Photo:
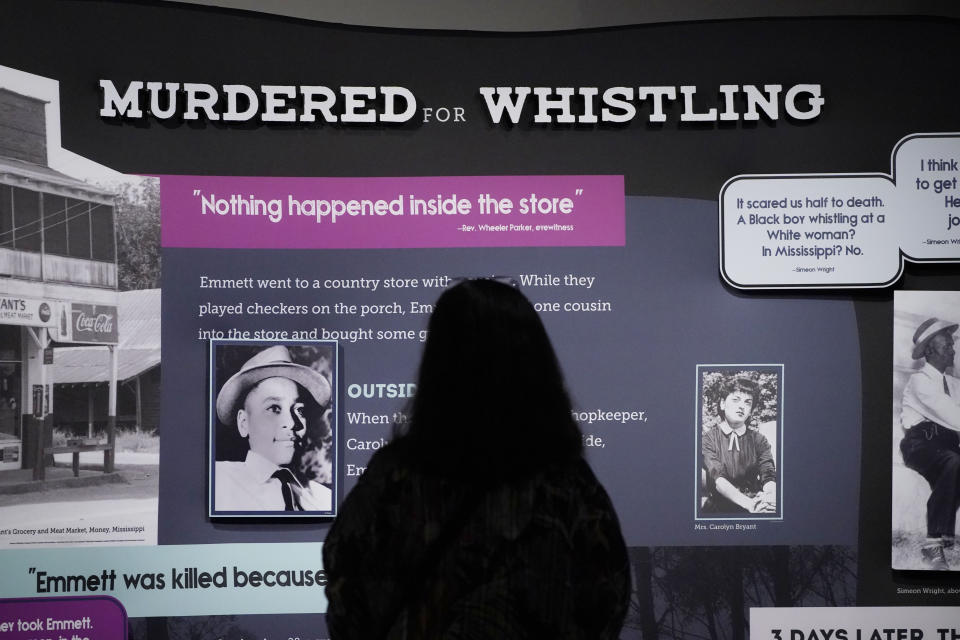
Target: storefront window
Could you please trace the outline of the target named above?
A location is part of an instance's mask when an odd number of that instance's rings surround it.
[[[115,262],[114,224],[113,219],[114,211],[112,207],[106,205],[93,203],[90,210],[91,220],[92,258],[99,261]]]
[[[19,439],[20,409],[20,363],[0,362],[0,436],[9,436]]]
[[[86,201],[67,199],[67,222],[68,256],[75,258],[91,259],[90,219],[89,214],[90,203]]]
[[[57,255],[67,255],[66,201],[64,197],[45,193],[43,202],[44,208],[44,230],[45,252]]]
[[[6,185],[0,185],[0,248],[13,248],[13,224],[12,201],[12,188]]]
[[[45,193],[41,196],[39,192],[0,184],[0,247],[35,252],[44,251],[49,254],[115,263],[114,220],[114,208],[107,205]]]
[[[0,440],[5,436],[19,438],[20,433],[19,426],[20,422],[21,348],[21,327],[0,324]]]
[[[21,362],[21,331],[20,327],[11,325],[0,325],[0,362],[6,361]]]
[[[13,195],[14,248],[25,251],[40,252],[42,246],[40,200],[40,194],[35,191],[14,187]]]

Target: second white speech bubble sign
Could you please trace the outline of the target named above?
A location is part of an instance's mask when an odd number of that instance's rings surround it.
[[[731,178],[720,191],[720,271],[726,281],[739,289],[887,287],[899,278],[904,258],[913,261],[960,261],[960,133],[936,134],[916,134],[903,138],[894,148],[891,159],[892,174],[838,174],[742,175]]]

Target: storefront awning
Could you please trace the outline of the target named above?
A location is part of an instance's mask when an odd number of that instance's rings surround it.
[[[56,349],[52,377],[54,384],[75,383],[107,383],[110,378],[110,360],[108,348],[100,346],[96,347],[72,347]],[[160,348],[154,349],[121,349],[118,353],[118,380],[123,381],[131,379],[160,364],[161,359]]]
[[[122,292],[119,294],[118,323],[119,338],[118,347],[118,380],[123,381],[129,380],[160,364],[161,359],[160,344],[161,289]],[[108,348],[103,346],[77,347],[56,347],[51,372],[52,381],[56,384],[102,383],[110,380],[110,360]]]
[[[41,187],[46,185],[55,189],[64,189],[81,194],[96,201],[112,204],[114,193],[68,176],[46,166],[0,155],[0,178],[6,176],[8,180],[0,180],[0,182],[9,182],[13,184],[20,184],[24,181],[35,183]]]

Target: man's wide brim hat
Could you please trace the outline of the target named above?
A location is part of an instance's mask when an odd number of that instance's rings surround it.
[[[942,332],[953,334],[960,325],[931,317],[919,325],[913,337],[913,342],[914,346],[912,352],[912,359],[920,359],[924,357],[924,353],[927,343],[936,335]]]
[[[289,379],[306,389],[321,407],[326,406],[331,396],[331,386],[324,376],[317,371],[306,366],[293,363],[287,348],[281,345],[276,345],[260,351],[243,364],[240,370],[228,379],[219,392],[216,402],[217,416],[223,424],[231,424],[235,421],[239,403],[243,400],[250,389],[264,379],[276,377]]]

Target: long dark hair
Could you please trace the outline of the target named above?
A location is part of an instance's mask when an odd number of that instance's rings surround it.
[[[488,479],[509,477],[535,471],[550,463],[582,455],[582,436],[572,415],[559,364],[544,327],[532,304],[516,288],[487,278],[464,281],[441,294],[430,319],[415,395],[408,409],[409,423],[395,426],[395,442],[408,445],[418,459],[433,470],[455,476],[471,476]]]

